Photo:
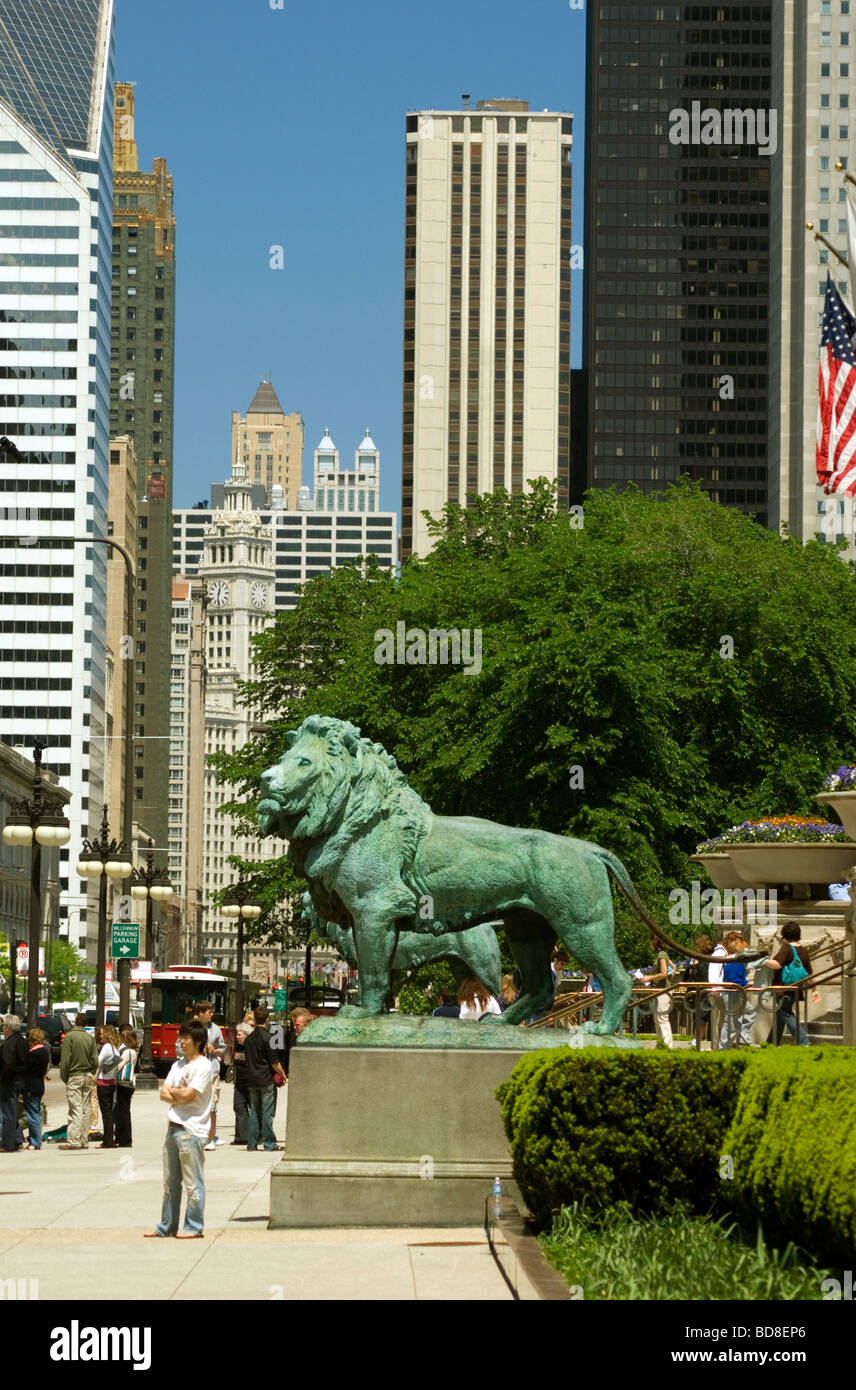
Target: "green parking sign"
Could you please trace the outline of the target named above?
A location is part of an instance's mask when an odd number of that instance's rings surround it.
[[[287,1005],[287,991],[284,989],[276,989],[274,993],[274,1010],[279,1011],[286,1009]]]
[[[126,922],[113,922],[112,927],[111,952],[112,959],[138,959],[140,955],[140,931],[139,924]]]

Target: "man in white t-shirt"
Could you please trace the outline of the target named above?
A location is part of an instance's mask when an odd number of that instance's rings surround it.
[[[168,1127],[163,1150],[164,1192],[161,1222],[149,1236],[175,1236],[180,1239],[199,1238],[203,1236],[205,1191],[204,1182],[204,1150],[209,1130],[212,1094],[212,1068],[204,1050],[207,1038],[206,1028],[195,1020],[180,1027],[179,1034],[184,1058],[174,1063],[160,1091],[160,1098],[169,1104]],[[178,1232],[183,1184],[187,1198],[184,1227]]]

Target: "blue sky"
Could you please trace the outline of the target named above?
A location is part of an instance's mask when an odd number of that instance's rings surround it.
[[[463,91],[479,98],[521,96],[535,109],[567,110],[575,114],[574,242],[582,242],[583,127],[585,15],[564,0],[431,0],[368,0],[360,6],[336,0],[271,8],[270,0],[117,0],[117,79],[136,82],[136,131],[142,168],[164,155],[176,182],[177,292],[175,506],[193,505],[230,472],[230,413],[248,406],[262,373],[271,373],[283,407],[303,412],[306,425],[304,480],[311,483],[312,452],[327,425],[348,465],[367,425],[381,452],[383,509],[400,509],[400,464],[403,244],[404,119],[407,109],[458,107]],[[574,363],[578,363],[582,274],[573,277]],[[284,270],[270,269],[269,247],[284,247]]]

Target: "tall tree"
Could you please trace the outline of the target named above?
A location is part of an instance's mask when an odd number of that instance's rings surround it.
[[[414,786],[438,813],[463,813],[600,841],[623,858],[655,911],[665,915],[668,890],[697,876],[687,859],[697,841],[748,815],[817,809],[812,797],[828,768],[856,755],[856,587],[853,569],[831,547],[778,537],[684,481],[656,499],[636,491],[588,493],[583,519],[557,510],[550,486],[539,481],[524,495],[486,494],[465,509],[451,504],[432,526],[436,546],[425,559],[409,562],[398,580],[375,566],[348,565],[308,583],[298,606],[255,640],[256,679],[246,685],[245,699],[260,710],[268,728],[236,755],[218,757],[219,775],[239,786],[250,823],[261,771],[281,754],[285,732],[313,712],[350,719],[394,754]],[[480,630],[483,667],[479,674],[454,665],[378,664],[379,632],[404,627]],[[276,897],[288,885],[277,863],[260,871]],[[636,951],[646,937],[621,911],[621,932]]]

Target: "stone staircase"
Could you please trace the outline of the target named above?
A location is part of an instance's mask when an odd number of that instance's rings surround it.
[[[811,1045],[843,1045],[843,1011],[840,1007],[828,1011],[820,1017],[810,1021],[807,1026],[808,1037]]]

